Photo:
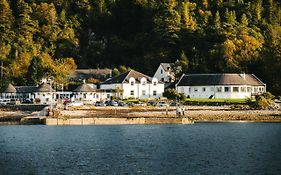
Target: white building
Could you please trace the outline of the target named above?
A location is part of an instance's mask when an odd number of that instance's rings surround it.
[[[186,94],[184,95],[191,98],[229,98],[238,99],[249,98],[253,96],[261,93],[266,92],[266,85],[253,74],[190,74],[186,75],[183,75],[179,81],[176,85],[177,92]]]
[[[46,83],[42,83],[39,87],[35,89],[33,93],[34,95],[34,99],[36,104],[51,104],[55,103],[56,97],[56,93],[54,89],[48,84]]]
[[[100,89],[105,90],[115,90],[116,92],[116,96],[122,99],[133,98],[145,99],[156,98],[162,97],[162,95],[164,91],[164,83],[160,82],[157,78],[153,78],[141,73],[134,70],[131,70],[127,72],[119,75],[119,76],[114,77],[107,80],[101,84]]]
[[[154,77],[161,81],[165,83],[171,83],[175,81],[175,72],[173,68],[174,64],[175,63],[160,63],[160,64],[154,75]]]

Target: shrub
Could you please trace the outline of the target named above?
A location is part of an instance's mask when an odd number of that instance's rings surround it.
[[[174,89],[170,89],[170,88],[164,91],[163,96],[169,99],[173,100],[177,99],[180,100],[184,100],[186,98],[184,94],[183,93],[179,93]]]
[[[263,109],[267,108],[270,104],[270,102],[271,104],[270,99],[266,99],[264,96],[260,95],[261,96],[256,96],[256,100],[255,105],[256,108]]]
[[[262,94],[259,96],[263,96],[265,99],[272,100],[276,97],[275,96],[269,92],[266,92]]]

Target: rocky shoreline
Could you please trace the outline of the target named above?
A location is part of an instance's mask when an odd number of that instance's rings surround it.
[[[185,115],[181,117],[187,117],[197,122],[218,122],[237,121],[260,122],[281,122],[281,110],[264,110],[242,109],[233,109],[232,106],[185,106]],[[103,117],[113,118],[124,117],[130,118],[143,117],[147,118],[152,117],[164,117],[177,118],[175,107],[162,108],[158,107],[103,107],[83,106],[85,107],[73,108],[66,110],[59,110],[58,114],[51,118],[62,118]],[[0,122],[19,121],[22,117],[31,116],[36,116],[40,113],[36,111],[9,111],[0,111]]]

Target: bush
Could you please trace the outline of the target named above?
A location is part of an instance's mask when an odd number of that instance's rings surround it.
[[[266,99],[264,96],[260,95],[261,96],[256,96],[256,98],[255,107],[259,109],[264,109],[268,107],[270,105],[271,101],[270,99]]]
[[[272,100],[276,97],[274,95],[269,92],[266,92],[262,94],[259,96],[263,96],[265,99],[269,100]]]
[[[170,89],[170,88],[166,90],[165,90],[163,94],[163,96],[171,100],[175,100],[177,99],[182,101],[186,98],[184,94],[183,93],[179,93],[174,89]]]

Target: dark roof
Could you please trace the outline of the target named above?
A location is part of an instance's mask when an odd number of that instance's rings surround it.
[[[15,87],[17,91],[17,93],[31,93],[35,91],[36,91],[37,87],[35,86],[15,86]]]
[[[80,85],[74,90],[72,91],[76,92],[93,92],[94,90],[94,89],[85,83],[84,83]]]
[[[42,83],[39,87],[36,88],[34,92],[55,92],[55,91],[50,85],[46,83]]]
[[[266,85],[261,81],[253,74],[187,74],[189,75],[184,75],[180,80],[177,86],[192,86],[211,85],[251,85],[255,86],[262,85]],[[245,80],[244,78],[245,75]]]
[[[123,73],[115,77],[109,79],[102,83],[103,84],[117,84],[122,83],[129,82],[130,77],[131,78],[136,78],[134,79],[138,82],[140,82],[141,78],[143,78],[143,77],[147,79],[147,81],[151,82],[152,80],[152,78],[144,74],[134,70],[130,70],[130,71]]]
[[[5,91],[3,92],[6,93],[16,93],[17,91],[13,85],[9,83]]]
[[[74,73],[71,76],[72,79],[79,80],[94,78],[99,78],[108,77],[112,75],[112,70],[110,69],[76,69]]]

